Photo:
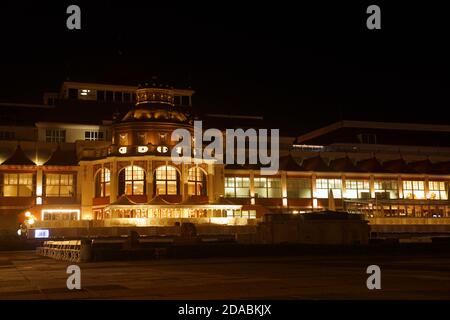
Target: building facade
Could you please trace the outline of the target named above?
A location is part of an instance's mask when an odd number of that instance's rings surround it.
[[[300,213],[330,209],[365,213],[372,223],[379,223],[385,219],[402,219],[403,223],[415,223],[413,217],[450,225],[450,207],[448,199],[450,172],[450,126],[399,124],[344,121],[298,136],[282,136],[278,174],[263,176],[258,165],[219,164],[211,160],[174,164],[170,155],[178,142],[170,140],[173,130],[181,128],[193,132],[193,121],[198,118],[192,107],[192,90],[175,88],[153,83],[139,87],[66,82],[59,93],[44,93],[44,103],[37,105],[2,103],[0,117],[0,230],[15,230],[20,222],[27,221],[40,226],[77,225],[77,221],[93,221],[105,227],[119,224],[150,225],[171,225],[178,221],[191,221],[197,223],[254,224],[266,213]],[[225,129],[229,119],[245,128],[250,117],[206,115],[211,121],[204,129],[218,123]]]

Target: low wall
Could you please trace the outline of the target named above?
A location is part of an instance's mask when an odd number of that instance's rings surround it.
[[[371,218],[369,221],[371,232],[376,233],[381,233],[392,234],[396,233],[423,234],[432,234],[436,233],[441,234],[445,234],[450,233],[450,218]]]
[[[369,218],[368,220],[370,225],[446,225],[450,226],[450,218],[417,218],[409,217],[411,218],[389,217],[385,217],[383,218]]]
[[[214,217],[210,218],[135,218],[127,218],[100,220],[89,220],[67,221],[54,221],[50,220],[42,221],[36,221],[32,228],[92,228],[115,227],[135,227],[158,226],[173,226],[177,223],[193,223],[197,225],[207,224],[222,225],[233,225],[238,226],[253,225],[257,225],[257,219],[237,218],[227,218]]]
[[[115,237],[128,236],[131,231],[135,231],[142,236],[164,236],[171,237],[180,236],[181,232],[181,227],[177,226],[148,226],[144,227],[134,226],[117,226],[113,227],[66,227],[62,228],[54,227],[48,227],[49,233],[49,238],[73,238],[75,239],[85,237]],[[255,234],[258,227],[252,225],[242,226],[228,226],[209,224],[204,224],[200,225],[196,225],[197,235],[222,235]],[[30,239],[35,238],[34,229],[30,229],[28,233]]]

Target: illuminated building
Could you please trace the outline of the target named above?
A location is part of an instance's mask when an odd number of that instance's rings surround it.
[[[399,124],[343,121],[297,137],[281,137],[280,167],[277,175],[261,176],[258,165],[222,165],[208,159],[198,163],[175,165],[169,156],[176,143],[170,140],[172,130],[179,128],[193,130],[192,90],[173,88],[154,83],[138,87],[65,82],[60,93],[45,93],[43,105],[10,104],[2,103],[0,134],[0,229],[16,228],[19,221],[25,221],[25,211],[36,217],[36,226],[79,226],[81,221],[93,221],[94,226],[135,225],[171,225],[181,221],[224,224],[254,224],[266,213],[299,213],[329,209],[329,198],[332,193],[335,209],[366,213],[373,223],[382,223],[383,219],[419,218],[450,225],[450,208],[448,200],[448,183],[450,179],[450,126]],[[230,120],[243,127],[262,126],[260,117],[205,115],[207,126],[225,129]],[[412,219],[400,223],[418,223]]]

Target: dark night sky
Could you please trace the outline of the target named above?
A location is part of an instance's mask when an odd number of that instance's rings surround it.
[[[446,23],[445,10],[436,4],[414,5],[409,2],[398,3],[396,7],[378,2],[382,11],[382,30],[370,31],[365,28],[367,3],[328,4],[323,2],[307,6],[300,2],[251,2],[213,1],[178,4],[173,2],[93,1],[88,2],[42,1],[29,2],[2,1],[0,5],[1,61],[1,100],[28,100],[38,97],[45,90],[55,90],[64,79],[131,84],[136,84],[157,75],[163,80],[184,86],[191,85],[197,92],[194,99],[195,107],[217,113],[244,113],[265,115],[277,126],[309,129],[341,119],[450,123],[449,79],[449,27]],[[70,4],[79,4],[82,11],[82,31],[70,31],[65,28],[66,8]]]

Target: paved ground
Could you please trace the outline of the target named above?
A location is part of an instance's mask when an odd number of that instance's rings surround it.
[[[450,299],[450,257],[435,257],[422,255],[384,256],[363,257],[359,256],[339,257],[287,257],[231,258],[187,260],[133,261],[127,262],[102,262],[81,264],[83,290],[77,292],[69,291],[66,287],[66,269],[69,263],[54,260],[37,256],[32,252],[0,252],[0,299],[130,299]],[[371,264],[380,265],[382,272],[382,289],[369,291],[366,287],[366,267]]]

